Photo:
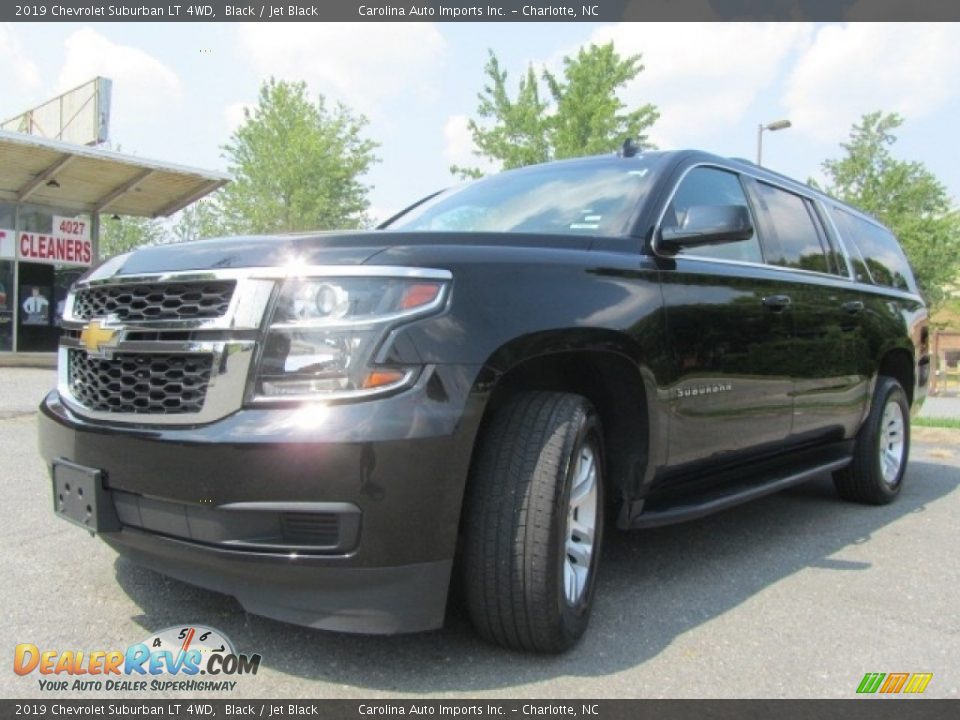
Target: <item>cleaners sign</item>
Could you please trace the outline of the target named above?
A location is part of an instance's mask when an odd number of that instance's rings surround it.
[[[93,255],[89,224],[86,220],[53,216],[53,233],[19,232],[16,237],[17,255],[21,260],[42,263],[90,266]]]

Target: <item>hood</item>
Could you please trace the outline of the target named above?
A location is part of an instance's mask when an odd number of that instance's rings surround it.
[[[351,265],[360,264],[386,247],[382,232],[332,232],[297,235],[276,235],[229,237],[148,247],[137,250],[125,256],[120,266],[113,270],[114,274],[142,274],[196,270],[208,270],[249,267],[267,267],[283,265],[293,262],[306,265],[340,264]]]
[[[134,275],[168,272],[254,267],[273,267],[294,263],[298,265],[356,265],[364,263],[388,248],[443,246],[448,247],[533,248],[573,250],[588,250],[593,239],[585,236],[503,233],[399,232],[375,230],[369,231],[316,233],[293,235],[248,236],[221,238],[143,248],[111,260],[110,274]]]

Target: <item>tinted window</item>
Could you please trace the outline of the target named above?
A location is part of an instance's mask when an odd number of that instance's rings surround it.
[[[820,229],[822,242],[830,259],[829,264],[833,273],[846,278],[851,277],[850,265],[846,256],[842,250],[838,236],[838,232],[827,216],[825,207],[821,204],[810,201],[809,207],[816,218],[817,225]]]
[[[388,230],[421,231],[529,232],[598,235],[626,235],[642,200],[651,187],[653,171],[660,160],[657,156],[638,156],[599,163],[577,163],[536,166],[491,176],[441,194],[397,219],[388,226]]]
[[[859,280],[895,288],[912,292],[916,292],[916,285],[908,262],[894,235],[883,227],[839,209],[832,208],[832,212],[851,253],[855,256],[854,262]]]
[[[696,206],[713,206],[736,205],[749,207],[744,191],[736,174],[714,168],[696,167],[685,176],[666,211],[662,223],[662,227],[682,227],[689,208]],[[762,263],[763,259],[758,240],[755,233],[749,240],[685,249],[681,253],[695,256]]]
[[[799,195],[775,187],[759,181],[756,186],[759,197],[770,218],[773,235],[766,244],[768,263],[794,268],[819,272],[831,272],[824,250],[819,232],[808,201]]]

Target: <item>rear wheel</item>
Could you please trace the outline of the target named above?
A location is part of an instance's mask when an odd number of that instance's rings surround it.
[[[858,436],[851,464],[834,474],[835,485],[841,497],[846,500],[868,504],[880,505],[892,502],[900,492],[909,454],[910,436],[909,406],[904,390],[895,379],[881,376],[878,380],[870,413]]]
[[[592,603],[603,528],[603,448],[598,418],[589,402],[581,396],[555,392],[532,392],[517,395],[500,408],[487,426],[476,457],[467,501],[464,558],[465,586],[471,619],[478,632],[488,640],[511,648],[540,652],[560,652],[572,646],[586,629]]]

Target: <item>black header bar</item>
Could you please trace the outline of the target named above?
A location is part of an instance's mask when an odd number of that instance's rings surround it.
[[[315,21],[339,22],[356,21],[507,22],[537,21],[541,22],[686,21],[700,20],[713,21],[956,21],[960,20],[960,4],[955,0],[758,0],[480,0],[305,0],[233,2],[210,0],[162,2],[155,0],[129,0],[125,2],[102,0],[36,0],[0,4],[0,21],[63,22],[109,22],[113,21],[190,22],[259,21],[268,22]]]

